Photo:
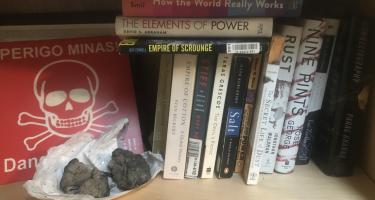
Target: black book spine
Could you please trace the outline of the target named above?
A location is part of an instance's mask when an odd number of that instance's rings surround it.
[[[319,118],[320,112],[320,108],[313,108],[308,114],[305,119],[304,126],[302,132],[301,141],[299,145],[298,153],[296,159],[296,164],[301,165],[308,164],[311,157],[312,146],[317,129],[316,125]],[[323,35],[323,42],[320,57],[318,63],[319,63],[317,67],[316,78],[319,76],[317,75],[326,74],[327,76],[330,63],[332,51],[334,47],[335,40],[335,36],[331,35]],[[311,104],[315,103],[314,100],[319,100],[312,96],[317,94],[312,94],[311,99]],[[318,91],[314,91],[314,89],[320,89],[313,86],[313,93]],[[324,83],[319,87],[327,87]],[[314,84],[320,84],[318,79]],[[310,107],[314,105],[309,105]]]
[[[349,30],[349,35],[347,39],[347,44],[344,56],[342,57],[343,61],[342,65],[335,66],[330,74],[328,86],[330,87],[329,93],[326,93],[327,97],[323,103],[322,116],[319,126],[321,126],[314,145],[313,159],[325,174],[332,176],[345,176],[352,175],[354,167],[354,153],[357,140],[356,139],[360,131],[362,121],[364,121],[363,115],[365,110],[365,106],[358,99],[362,91],[364,84],[364,77],[369,69],[365,64],[370,34],[370,26],[368,22],[353,18]]]
[[[218,178],[230,178],[233,174],[235,166],[237,150],[242,119],[244,106],[246,98],[247,87],[249,79],[251,65],[253,60],[252,56],[246,55],[234,55],[232,65],[228,87],[225,104],[223,118],[221,126],[219,144],[217,156],[216,161],[215,171]]]
[[[249,54],[257,54],[266,50],[267,40],[263,39],[246,38],[240,39],[175,39],[166,38],[162,39],[149,39],[145,38],[135,39],[129,38],[131,39],[125,39],[119,43],[119,52],[129,54],[150,54],[173,53],[180,53],[199,54],[203,53],[208,54],[226,53]]]
[[[193,100],[192,110],[192,114],[190,124],[189,136],[185,172],[185,177],[192,178],[197,178],[199,170],[203,149],[205,142],[207,128],[208,122],[209,112],[211,101],[211,97],[213,86],[216,67],[217,55],[213,54],[199,54],[198,59],[196,77]]]

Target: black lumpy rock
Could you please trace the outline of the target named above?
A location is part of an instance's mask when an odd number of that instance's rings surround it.
[[[122,190],[129,190],[137,187],[147,182],[151,177],[149,166],[145,160],[141,155],[135,154],[130,151],[118,148],[112,152],[112,158],[108,165],[108,167],[112,175],[113,180],[117,185],[118,188]]]
[[[60,182],[60,187],[63,192],[69,194],[78,194],[79,192],[80,187],[84,182],[90,178],[91,178],[92,173],[92,169],[87,166],[83,163],[79,162],[79,160],[77,159],[73,159],[65,166],[62,178]]]
[[[96,168],[95,167],[92,171],[92,177],[84,182],[81,186],[80,189],[80,194],[86,194],[91,195],[97,198],[105,197],[109,196],[110,192],[109,184],[107,175],[106,175],[100,171]]]
[[[110,192],[109,184],[107,175],[100,171],[96,168],[93,169],[81,162],[77,159],[73,159],[65,166],[64,171],[62,178],[60,182],[60,187],[63,192],[69,194],[85,194],[93,196],[97,198],[109,196]]]

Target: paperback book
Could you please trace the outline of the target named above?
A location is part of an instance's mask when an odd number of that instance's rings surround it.
[[[136,17],[129,17],[117,16],[115,22],[115,31],[117,36],[124,37],[215,37],[272,37],[273,22],[273,18],[158,18]]]
[[[229,80],[224,109],[223,118],[221,125],[219,143],[216,161],[215,171],[218,178],[230,178],[233,174],[235,165],[237,149],[239,140],[240,129],[242,121],[243,111],[245,103],[248,82],[250,73],[250,69],[254,58],[250,55],[239,55],[235,54],[233,57],[232,66]]]
[[[303,20],[303,29],[302,40],[299,51],[290,94],[287,106],[285,119],[281,136],[275,167],[275,171],[281,173],[290,173],[294,170],[295,162],[302,133],[303,126],[307,112],[310,97],[320,53],[323,40],[322,36],[325,30],[326,26],[324,22],[320,20]]]
[[[303,0],[244,0],[240,1],[236,0],[186,0],[182,1],[178,0],[166,0],[168,1],[160,0],[122,0],[122,10],[124,16],[139,16],[162,17],[225,17],[234,16],[241,17],[239,16],[248,17],[298,17],[302,9]]]
[[[164,170],[163,177],[167,179],[183,179],[184,177],[186,158],[189,133],[190,121],[195,79],[196,75],[197,55],[187,54],[174,54],[171,92],[167,136],[165,155]]]
[[[262,160],[261,173],[273,173],[280,139],[280,135],[282,130],[285,117],[286,109],[289,98],[289,95],[296,64],[300,44],[302,35],[302,27],[294,26],[281,25],[278,30],[281,35],[285,37],[285,40],[280,60],[280,69],[278,75],[275,89],[274,93],[274,97],[273,104],[271,110],[270,117],[267,124],[268,128],[263,156]]]
[[[268,131],[267,123],[269,121],[274,98],[274,92],[277,80],[277,78],[280,66],[280,62],[281,54],[285,38],[277,35],[272,37],[269,55],[267,59],[268,61],[263,68],[262,75],[259,85],[255,109],[254,113],[254,117],[251,125],[249,145],[246,153],[245,162],[243,172],[244,177],[246,184],[255,185],[258,183],[262,160],[265,143],[266,135]]]

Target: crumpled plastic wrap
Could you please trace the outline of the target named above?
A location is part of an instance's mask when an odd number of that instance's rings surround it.
[[[128,119],[124,118],[116,123],[110,131],[101,135],[99,138],[95,138],[89,133],[83,133],[75,135],[63,144],[49,149],[47,155],[41,158],[35,172],[33,179],[26,182],[24,186],[28,193],[35,198],[44,199],[84,200],[95,199],[113,199],[131,192],[133,190],[123,191],[118,189],[109,177],[109,182],[111,189],[109,197],[101,198],[95,198],[89,195],[74,194],[66,194],[61,191],[59,184],[65,167],[69,161],[75,158],[79,159],[79,161],[89,165],[97,167],[100,171],[109,172],[107,166],[111,158],[112,151],[119,147],[118,136],[121,132],[121,130],[125,129],[128,123]],[[152,178],[149,182],[163,169],[163,160],[161,155],[148,152],[141,154],[149,165]]]

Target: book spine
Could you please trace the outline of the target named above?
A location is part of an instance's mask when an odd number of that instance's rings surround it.
[[[183,179],[184,177],[186,158],[191,112],[194,86],[196,71],[197,56],[189,54],[174,54],[173,70],[170,105],[169,113],[168,128],[166,145],[164,169],[163,177],[167,179]]]
[[[163,54],[160,58],[160,65],[158,81],[158,85],[156,105],[155,114],[154,128],[152,146],[152,153],[161,154],[164,158],[165,152],[165,147],[167,134],[168,124],[168,118],[169,108],[171,89],[172,76],[173,60],[173,54]]]
[[[210,112],[208,121],[206,138],[205,143],[203,156],[203,160],[201,172],[201,178],[213,178],[215,161],[217,152],[217,148],[219,141],[220,130],[220,126],[222,121],[225,101],[225,96],[227,92],[228,82],[230,74],[233,54],[219,54],[218,56],[213,89],[211,101]]]
[[[229,36],[238,37],[271,37],[273,25],[273,18],[149,18],[127,17],[117,16],[115,23],[115,31],[118,36],[124,37],[130,37],[134,36],[141,37],[231,37]]]
[[[263,154],[265,142],[265,137],[268,130],[267,123],[270,117],[271,107],[273,103],[275,86],[276,86],[277,78],[280,67],[279,65],[282,49],[284,41],[284,37],[274,36],[272,39],[268,62],[264,68],[262,74],[261,81],[259,85],[255,109],[254,116],[251,126],[250,135],[249,145],[247,150],[246,155],[243,174],[245,179],[246,184],[255,185],[258,183],[261,166],[261,162]]]
[[[246,98],[246,94],[249,77],[250,73],[250,69],[253,59],[251,55],[234,55],[232,65],[228,87],[231,89],[227,91],[224,110],[223,119],[221,125],[219,144],[216,162],[215,172],[216,172],[218,178],[228,178],[232,176],[234,171],[237,150],[239,139],[240,129],[242,121],[243,111]]]
[[[243,169],[245,159],[245,155],[246,151],[248,145],[250,128],[254,107],[256,95],[259,79],[261,72],[262,60],[263,54],[259,54],[254,56],[253,60],[254,60],[251,68],[250,73],[249,81],[246,94],[246,102],[244,108],[243,118],[242,121],[239,141],[236,160],[235,169],[235,173],[241,173]]]
[[[280,0],[276,1],[272,0],[249,0],[245,1],[225,0],[207,0],[185,1],[172,0],[164,1],[156,0],[152,1],[148,0],[134,0],[130,1],[126,0],[122,0],[122,8],[124,16],[141,16],[164,17],[218,17],[239,16],[260,17],[264,16],[271,17],[298,17],[302,8],[302,0]]]
[[[120,53],[139,54],[153,54],[176,53],[180,53],[199,54],[204,53],[208,54],[227,53],[253,54],[257,54],[264,50],[264,41],[260,41],[253,38],[249,39],[248,38],[241,40],[227,40],[223,39],[219,40],[185,39],[186,40],[170,39],[151,39],[141,38],[143,39],[126,38],[120,42],[119,47]]]
[[[369,72],[371,65],[367,65],[367,60],[369,44],[369,37],[372,35],[370,31],[370,23],[354,18],[348,30],[349,34],[345,41],[345,45],[344,49],[345,51],[342,63],[333,66],[328,81],[328,86],[322,108],[322,124],[319,125],[323,128],[319,132],[314,152],[314,160],[324,173],[331,176],[347,176],[353,174],[355,155],[355,147],[358,135],[362,130],[361,124],[365,119],[365,114],[368,91],[368,87],[365,82]],[[327,93],[333,90],[336,93]],[[321,153],[325,154],[318,156],[316,155]]]
[[[325,22],[318,20],[304,20],[304,27],[301,46],[298,55],[297,64],[295,69],[291,91],[289,97],[283,129],[281,135],[278,153],[275,166],[275,171],[282,173],[289,173],[293,171],[300,141],[303,126],[307,112],[308,105],[312,87],[318,63],[321,48],[323,39],[321,35],[325,29]]]
[[[331,64],[332,63],[333,53],[335,47],[335,43],[340,21],[335,19],[324,19],[327,25],[327,29],[323,37],[323,42],[322,46],[316,74],[315,74],[313,87],[311,93],[310,102],[308,108],[308,113],[306,117],[302,133],[302,136],[296,160],[296,165],[308,164],[311,156],[312,146],[317,128],[317,121],[319,117],[328,77]]]
[[[199,169],[202,152],[202,150],[206,135],[208,118],[209,110],[211,101],[211,97],[214,79],[217,56],[213,55],[202,54],[198,56],[197,72],[195,85],[191,119],[188,145],[187,152],[185,177],[190,178],[197,178],[199,174]]]
[[[263,173],[273,173],[275,165],[277,152],[280,139],[280,135],[282,130],[285,117],[286,109],[296,63],[303,30],[302,27],[290,26],[283,25],[278,28],[280,28],[279,33],[286,38],[285,40],[280,62],[280,70],[278,75],[275,89],[274,94],[274,101],[271,109],[270,118],[267,124],[268,128],[268,133],[267,133],[265,146],[263,154],[262,164],[260,172]]]

